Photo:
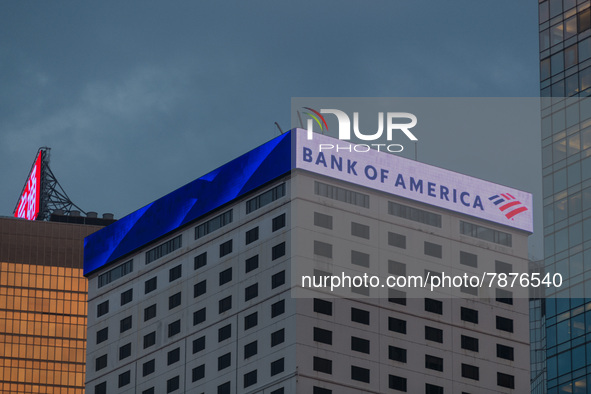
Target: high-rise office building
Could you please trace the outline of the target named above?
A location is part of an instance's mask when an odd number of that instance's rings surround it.
[[[84,393],[87,305],[87,280],[82,274],[83,238],[104,226],[29,220],[10,218],[0,218],[0,393]],[[65,217],[61,220],[71,220]]]
[[[536,393],[588,393],[591,389],[591,336],[591,244],[591,99],[587,98],[591,84],[591,17],[590,0],[549,0],[539,2],[540,60],[542,118],[542,148],[545,267],[546,272],[562,274],[565,284],[558,289],[547,289],[545,305],[541,305],[540,313],[542,317],[539,329],[545,329],[545,346],[540,353],[545,355],[545,371],[543,360],[539,357],[533,358],[538,373],[532,376],[532,391]]]
[[[350,145],[318,134],[310,142],[302,129],[280,136],[171,193],[86,238],[84,272],[89,281],[87,391],[94,393],[311,393],[320,394],[404,392],[436,394],[444,393],[525,392],[529,390],[528,299],[515,288],[462,285],[429,291],[356,282],[333,290],[312,285],[331,275],[361,278],[365,273],[379,279],[413,277],[427,286],[446,275],[527,272],[527,238],[531,231],[531,194],[383,153],[346,151],[319,152],[319,143]]]

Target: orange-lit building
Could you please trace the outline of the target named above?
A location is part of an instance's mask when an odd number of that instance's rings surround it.
[[[0,218],[0,393],[84,393],[87,309],[87,280],[82,274],[83,252],[83,238],[103,226],[45,221],[33,221],[10,218]]]

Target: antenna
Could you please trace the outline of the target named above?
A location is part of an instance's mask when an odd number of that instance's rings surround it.
[[[283,135],[283,131],[278,123],[279,122],[274,122],[274,123],[277,127],[281,135],[282,133]]]

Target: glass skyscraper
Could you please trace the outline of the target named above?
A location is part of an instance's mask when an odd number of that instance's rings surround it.
[[[539,302],[534,310],[540,317],[539,325],[531,331],[538,334],[545,327],[545,346],[539,336],[531,339],[537,342],[539,352],[546,355],[545,371],[539,357],[532,353],[532,392],[537,393],[589,393],[591,389],[591,98],[586,98],[591,91],[591,12],[589,0],[539,0],[540,68],[542,115],[542,146],[545,271],[551,274],[560,273],[564,280],[562,287],[546,289],[546,303]]]

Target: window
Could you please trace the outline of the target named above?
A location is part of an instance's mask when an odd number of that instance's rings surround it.
[[[514,360],[514,348],[507,346],[499,344],[496,345],[497,353],[497,357],[500,358],[512,361]]]
[[[142,394],[154,394],[154,387],[152,387],[143,391],[142,390]]]
[[[118,387],[120,388],[125,386],[129,384],[130,383],[131,375],[130,371],[129,370],[123,373],[118,376]]]
[[[322,358],[318,357],[314,357],[313,360],[313,370],[316,371],[328,374],[332,374],[332,360]]]
[[[246,232],[245,237],[245,244],[247,245],[259,239],[259,228],[258,226]]]
[[[271,305],[271,317],[273,318],[282,314],[285,312],[285,300],[281,300]]]
[[[256,326],[258,323],[258,312],[255,312],[251,314],[244,317],[244,330],[247,330],[251,328]]]
[[[407,390],[407,379],[403,377],[393,375],[389,375],[389,388],[392,389],[404,392],[408,391]]]
[[[145,263],[148,264],[182,247],[182,234],[150,250],[146,252],[145,257]]]
[[[330,244],[318,241],[314,241],[314,254],[320,256],[330,258],[332,258],[332,245]]]
[[[407,301],[406,296],[406,292],[395,289],[388,289],[388,301],[392,303],[395,303],[401,305],[406,305]]]
[[[145,282],[145,294],[147,294],[157,289],[157,277],[153,277]]]
[[[351,235],[354,236],[366,239],[370,239],[370,227],[359,223],[351,222]]]
[[[244,359],[250,358],[251,357],[257,354],[258,350],[258,342],[256,341],[252,341],[254,342],[249,343],[244,346]]]
[[[218,342],[222,342],[222,341],[231,337],[231,324],[228,324],[218,329]]]
[[[169,297],[169,310],[181,305],[181,292],[179,292]]]
[[[424,254],[430,256],[438,258],[442,258],[442,246],[437,244],[425,241],[424,244]]]
[[[203,364],[199,366],[192,369],[192,382],[195,382],[204,378],[205,374],[205,364]]]
[[[272,289],[274,289],[279,286],[283,285],[285,282],[285,271],[280,271],[272,276],[271,281]]]
[[[438,371],[443,371],[443,359],[441,358],[429,355],[425,355],[425,368]]]
[[[388,213],[395,216],[432,226],[441,228],[441,215],[433,213],[420,209],[388,201]],[[417,186],[422,190],[422,184],[419,179]]]
[[[272,362],[271,363],[270,368],[271,366],[271,376],[277,375],[278,374],[282,372],[284,372],[284,358],[281,358],[277,360]]]
[[[147,321],[155,317],[156,317],[156,304],[154,304],[144,309],[144,321]]]
[[[218,371],[222,370],[230,366],[231,364],[231,353],[227,353],[219,357],[218,358]]]
[[[351,379],[354,380],[363,382],[368,383],[370,383],[370,370],[368,369],[355,366],[351,366]]]
[[[462,251],[460,251],[460,264],[476,268],[478,266],[477,261],[477,255],[470,253]]]
[[[285,242],[283,242],[277,245],[272,248],[272,260],[275,260],[285,255],[286,251],[286,247]]]
[[[194,258],[194,269],[196,270],[203,267],[207,264],[207,252],[205,252],[199,255]]]
[[[407,321],[392,317],[388,317],[388,329],[391,331],[406,334],[406,322]]]
[[[182,274],[182,265],[177,265],[179,266],[174,267],[169,270],[169,282],[171,282],[177,279],[181,278]]]
[[[259,260],[258,255],[256,255],[252,257],[247,259],[245,262],[245,272],[247,273],[259,267]]]
[[[227,296],[219,301],[219,312],[220,314],[231,309],[232,305],[232,298],[231,296]]]
[[[513,296],[511,291],[496,288],[495,290],[496,294],[496,301],[499,302],[511,305],[513,304]]]
[[[94,394],[107,394],[107,387],[106,382],[102,382],[102,383],[95,385],[95,389]]]
[[[443,308],[442,301],[437,300],[429,298],[425,298],[424,303],[424,307],[425,311],[433,313],[440,314],[440,316],[443,312]]]
[[[498,372],[497,373],[497,385],[503,387],[514,389],[515,385],[514,380],[514,376]]]
[[[95,359],[95,370],[98,371],[104,368],[106,368],[107,364],[107,356],[106,354]]]
[[[347,189],[315,181],[315,194],[324,197],[354,205],[360,206],[365,208],[369,208],[369,195],[364,194],[360,193]]]
[[[393,346],[389,346],[389,359],[391,360],[400,362],[405,363],[407,362],[407,350],[405,349]]]
[[[230,394],[231,392],[231,382],[227,382],[223,384],[218,386],[217,393],[218,394]]]
[[[128,289],[130,290],[125,291],[122,293],[121,294],[121,306],[122,306],[128,303],[132,302],[133,298],[133,289]]]
[[[332,345],[332,331],[323,329],[314,326],[313,331],[313,337],[314,341],[325,344]]]
[[[391,246],[397,247],[399,248],[406,249],[406,236],[399,234],[391,232],[388,232],[388,244]]]
[[[143,345],[144,349],[145,349],[155,344],[156,340],[156,333],[155,331],[145,335],[143,339]]]
[[[207,289],[207,285],[206,280],[203,280],[194,285],[194,298],[198,297],[206,293]]]
[[[356,265],[364,267],[369,267],[370,263],[370,258],[369,254],[364,253],[352,250],[351,253],[351,264]]]
[[[110,270],[105,273],[98,276],[98,288],[102,287],[132,272],[133,272],[133,260],[130,260]]]
[[[464,307],[461,307],[461,320],[469,322],[476,324],[478,324],[478,311],[476,310]]]
[[[168,336],[169,338],[181,332],[181,322],[180,320],[176,320],[168,325]]]
[[[168,380],[167,381],[167,393],[170,393],[175,391],[179,389],[180,385],[180,380],[179,376],[176,376]]]
[[[464,349],[476,352],[480,351],[479,350],[479,340],[476,338],[468,336],[462,335],[461,336],[461,348]]]
[[[257,370],[254,370],[244,374],[243,378],[244,380],[244,388],[251,386],[257,383]]]
[[[285,338],[285,330],[283,329],[279,329],[281,330],[276,331],[271,334],[271,347],[273,347],[284,342]]]
[[[286,223],[286,217],[285,213],[284,213],[272,219],[272,230],[273,232],[285,227]]]
[[[495,272],[499,274],[500,273],[509,274],[513,271],[512,266],[511,264],[496,260],[495,263]]]
[[[327,315],[332,316],[332,302],[320,299],[314,298],[313,303],[313,310],[318,313]]]
[[[203,336],[192,341],[192,353],[194,354],[199,352],[205,349],[205,345],[206,341],[205,340],[205,336]]]
[[[461,367],[462,377],[475,380],[479,380],[479,368],[475,366],[467,364],[462,364]]]
[[[220,258],[225,256],[231,253],[233,248],[233,244],[232,241],[234,240],[229,240],[219,245],[219,256]]]
[[[172,350],[167,353],[167,365],[170,365],[180,361],[180,348],[177,348]]]
[[[351,321],[363,324],[369,325],[370,323],[370,315],[369,311],[364,310],[351,307]]]
[[[388,262],[388,270],[389,274],[397,276],[405,276],[406,274],[406,264],[390,260]]]
[[[231,281],[232,279],[232,267],[220,272],[219,275],[219,285],[221,286]]]
[[[245,301],[248,301],[258,296],[258,283],[256,283],[252,285],[245,288]]]
[[[576,32],[581,33],[591,28],[591,13],[588,9],[583,11],[582,11],[577,14],[577,24],[578,28]]]
[[[131,343],[127,343],[129,344],[124,345],[119,348],[119,360],[125,359],[131,355]]]
[[[513,333],[513,320],[499,316],[496,316],[496,329],[504,331]]]
[[[428,340],[440,343],[443,343],[443,330],[427,326],[425,326],[425,339]]]
[[[128,316],[120,321],[120,333],[122,333],[132,328],[132,316]]]
[[[440,386],[435,385],[426,383],[425,388],[425,394],[444,394],[444,388]]]
[[[313,386],[313,394],[332,394],[332,390],[327,389],[315,386]]]
[[[351,339],[351,350],[367,354],[370,354],[370,341],[368,340],[352,336]]]
[[[195,238],[196,240],[214,231],[231,223],[233,219],[232,210],[229,210],[219,215],[196,227],[195,228]]]
[[[246,213],[248,214],[284,196],[286,192],[286,187],[285,182],[251,199],[246,202]]]
[[[476,238],[491,242],[510,247],[512,246],[512,235],[508,233],[503,232],[482,226],[462,221],[460,221],[460,230],[461,234],[467,235]],[[499,196],[494,196],[490,198],[498,197]]]
[[[275,390],[270,393],[271,394],[285,394],[284,392],[284,388],[282,387],[280,388]]]
[[[97,305],[97,317],[100,317],[108,313],[109,311],[109,301],[107,300]]]
[[[333,217],[328,215],[323,214],[316,212],[314,212],[314,224],[315,226],[333,230],[332,229],[333,227]]]
[[[108,327],[106,327],[102,329],[97,331],[96,336],[96,343],[98,344],[103,342],[107,340],[108,338]]]

